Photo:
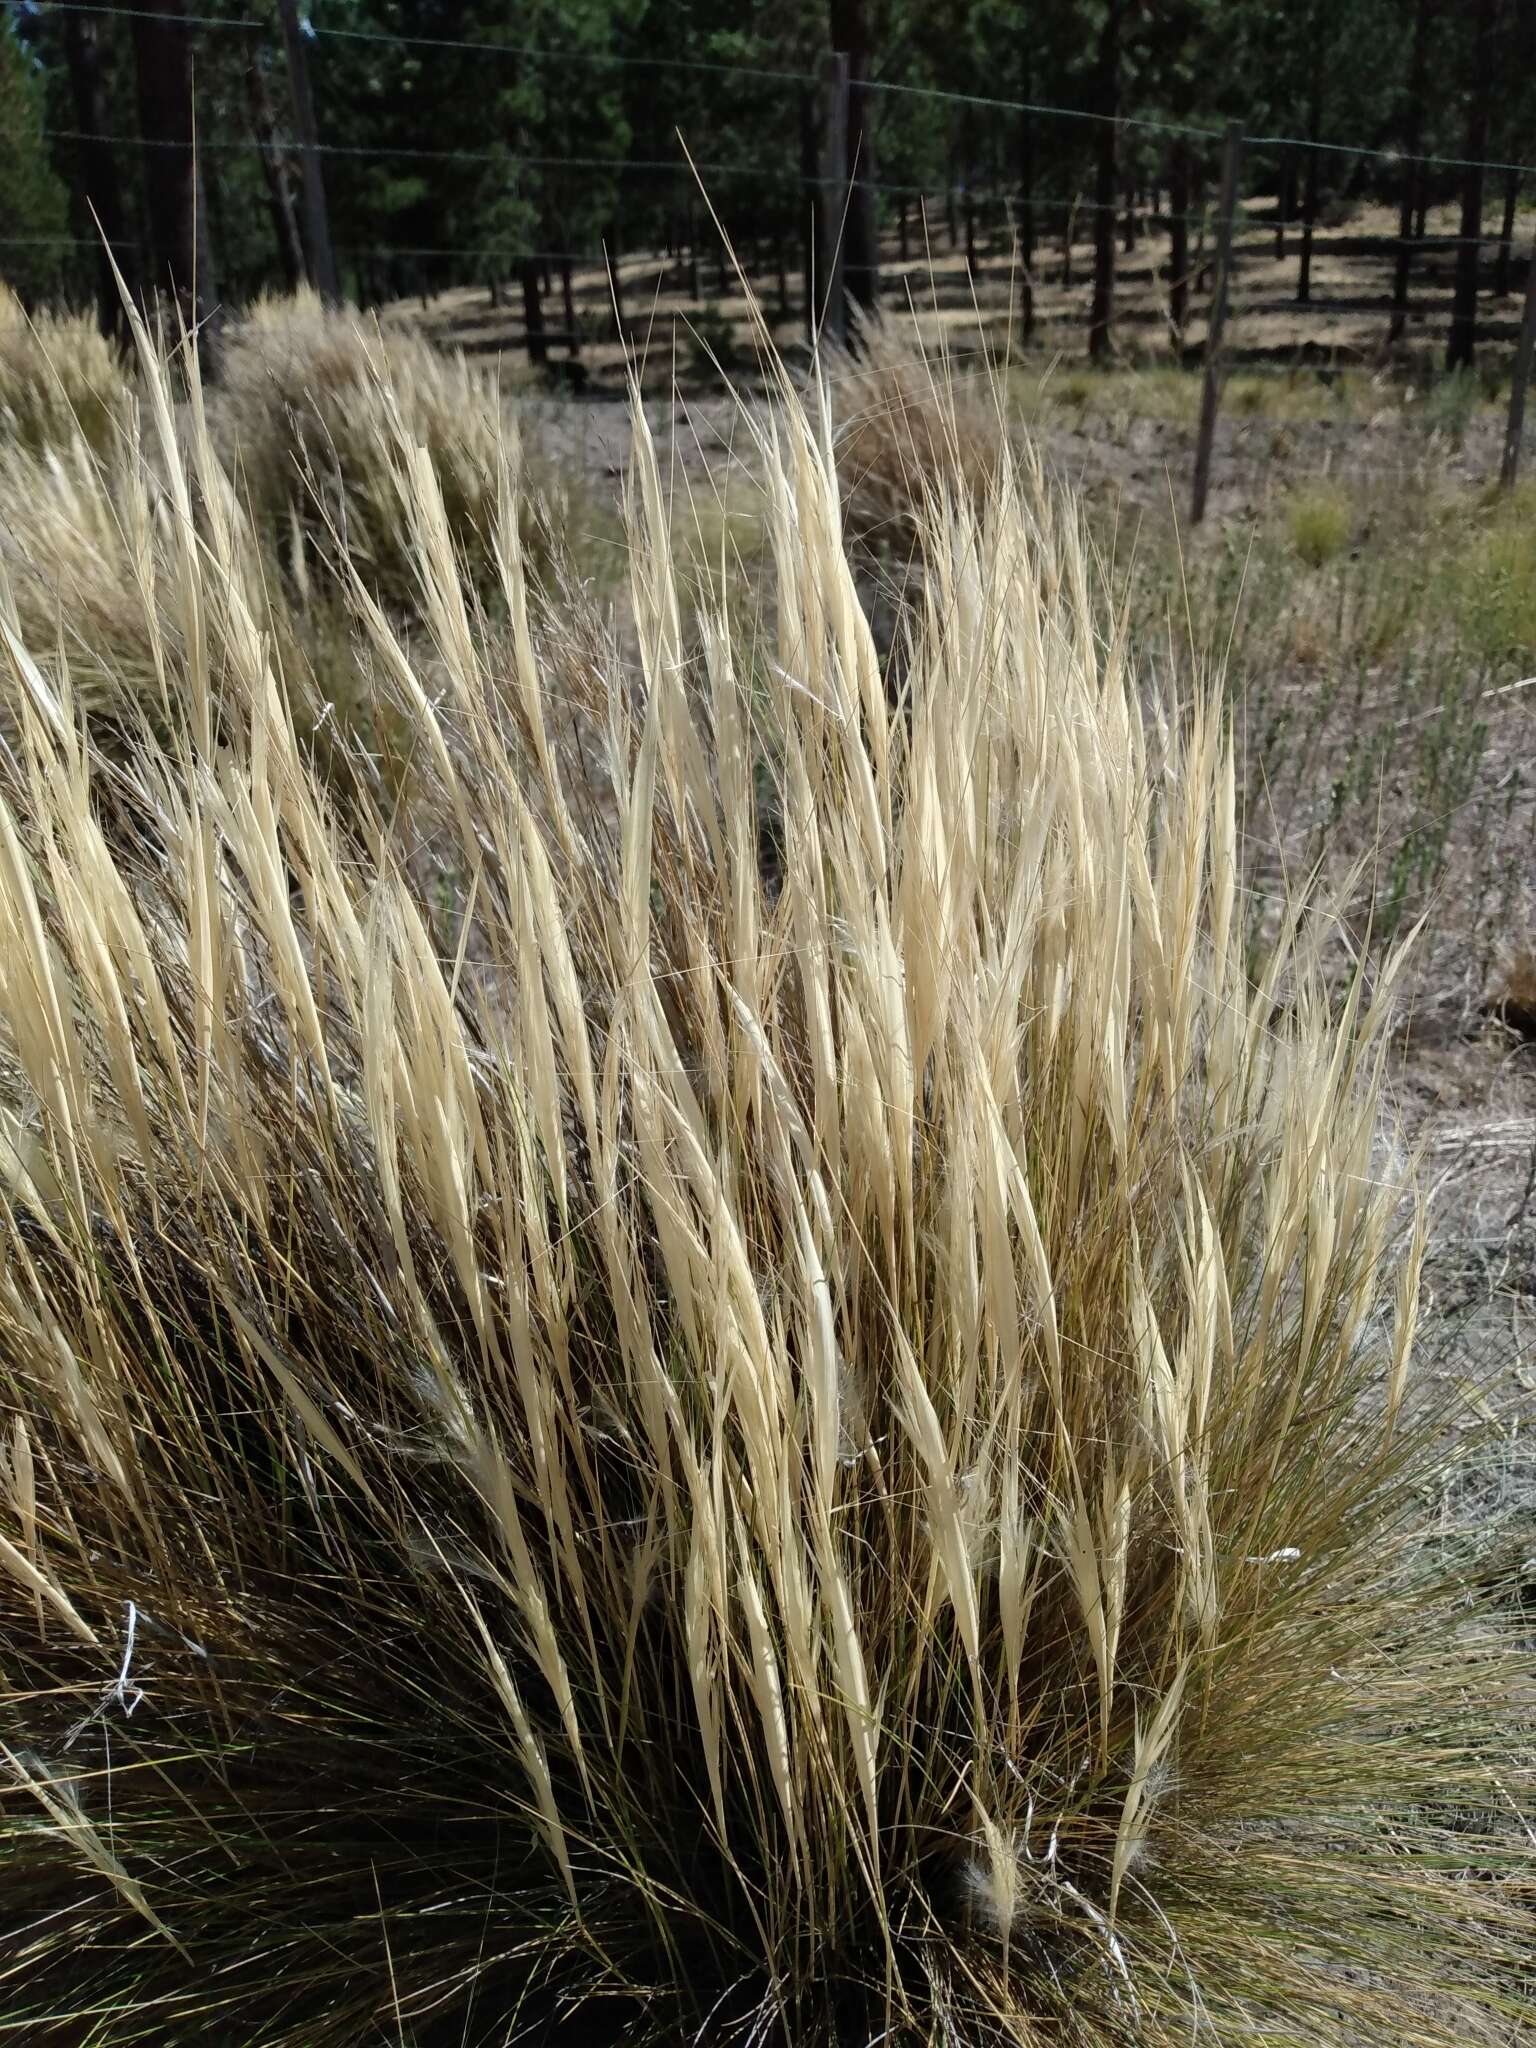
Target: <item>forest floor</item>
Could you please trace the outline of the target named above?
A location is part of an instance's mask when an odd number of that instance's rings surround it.
[[[648,391],[719,389],[722,368],[739,381],[756,360],[743,279],[717,240],[706,256],[626,255],[618,266],[624,333],[619,333],[610,278],[602,265],[576,265],[570,282],[574,328],[566,321],[560,279],[551,268],[542,304],[553,373],[596,394],[621,395],[631,363]],[[1242,218],[1235,237],[1225,344],[1230,362],[1255,374],[1284,374],[1302,364],[1330,373],[1379,362],[1387,342],[1396,255],[1396,211],[1374,204],[1320,222],[1314,233],[1308,303],[1296,299],[1303,240],[1293,225],[1277,236],[1273,203],[1256,203]],[[1092,280],[1091,214],[1085,209],[1075,219],[1069,264],[1060,231],[1038,242],[1034,266],[1033,325],[1021,343],[1022,282],[1009,226],[991,219],[978,226],[974,267],[940,215],[911,221],[904,254],[899,236],[887,232],[881,254],[886,307],[909,307],[929,347],[942,340],[952,358],[1007,359],[1036,374],[1084,354]],[[462,286],[400,303],[389,313],[472,355],[505,357],[509,378],[526,376],[522,292],[513,283]],[[1134,247],[1117,254],[1114,336],[1120,359],[1138,369],[1171,364],[1167,226],[1158,215],[1139,220]],[[1394,354],[1431,363],[1444,347],[1456,258],[1458,213],[1445,206],[1428,212],[1424,244],[1415,249],[1405,332]],[[808,340],[798,272],[781,276],[772,248],[737,252],[778,349],[797,352]],[[1193,366],[1203,346],[1214,248],[1211,231],[1190,225],[1191,293],[1182,357]],[[1484,295],[1478,328],[1487,355],[1506,363],[1517,337],[1521,303],[1513,289]],[[1536,217],[1518,216],[1512,244],[1517,260],[1529,248]],[[1497,285],[1496,243],[1483,250],[1484,287]]]

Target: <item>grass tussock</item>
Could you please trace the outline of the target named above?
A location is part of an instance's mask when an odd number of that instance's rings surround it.
[[[25,671],[14,657],[0,682],[0,731],[15,735],[32,668],[55,688],[67,682],[71,702],[89,721],[94,741],[117,753],[147,728],[164,740],[185,720],[191,693],[205,691],[210,642],[222,648],[233,614],[255,620],[279,643],[282,676],[300,726],[308,729],[330,701],[343,726],[371,725],[371,709],[357,688],[358,662],[328,592],[311,591],[300,605],[273,575],[255,531],[211,450],[198,413],[178,418],[169,404],[151,407],[147,428],[133,403],[125,409],[118,438],[100,453],[79,434],[38,453],[15,447],[0,452],[0,615],[29,656]],[[186,530],[222,544],[231,585],[210,579],[195,609],[185,602]]]
[[[1303,564],[1311,568],[1319,568],[1338,555],[1349,545],[1355,522],[1354,508],[1348,495],[1335,484],[1319,482],[1293,492],[1286,503],[1285,520],[1290,543]]]
[[[384,329],[352,309],[327,310],[312,293],[260,302],[230,335],[224,353],[216,420],[222,450],[258,525],[286,567],[301,579],[341,554],[387,603],[413,605],[419,594],[417,567],[410,554],[407,502],[417,488],[416,465],[430,466],[451,535],[478,582],[493,574],[490,549],[501,478],[519,462],[515,423],[503,405],[495,377],[407,332]]]
[[[40,457],[82,438],[93,451],[105,452],[120,429],[130,406],[131,382],[116,350],[87,316],[75,314],[28,314],[12,291],[0,281],[0,448]]]
[[[20,445],[0,450],[0,606],[34,660],[51,672],[63,654],[79,707],[109,723],[128,707],[148,708],[158,702],[179,668],[179,634],[161,604],[157,567],[162,559],[167,510],[158,484],[134,444],[132,411],[125,418],[126,443],[100,454],[79,433],[37,451]],[[5,678],[3,723],[12,729],[17,686],[13,669]]]
[[[1475,659],[1498,672],[1514,664],[1527,674],[1536,648],[1536,489],[1528,484],[1496,499],[1475,523],[1447,520],[1435,594]]]
[[[998,388],[987,377],[957,375],[942,352],[930,358],[916,343],[912,331],[892,322],[861,320],[854,348],[829,352],[827,377],[836,423],[836,468],[842,484],[844,530],[850,544],[906,560],[918,552],[931,499],[960,495],[977,514],[983,511],[1005,461],[1007,437]]]
[[[7,1433],[0,1528],[0,2015],[29,2043],[465,2043],[1102,2044],[1216,2042],[1501,2041],[1518,2022],[1530,1923],[1520,1885],[1524,1661],[1414,1531],[1424,1455],[1408,1387],[1424,1228],[1380,1123],[1375,1074],[1394,970],[1329,1007],[1304,905],[1248,972],[1231,755],[1207,698],[1143,719],[1123,637],[1097,637],[1078,530],[1000,455],[984,492],[929,493],[899,693],[888,693],[843,546],[830,417],[785,393],[761,447],[776,643],[754,696],[729,611],[683,642],[668,500],[642,420],[628,486],[634,663],[593,624],[531,605],[514,492],[500,488],[490,537],[509,641],[488,640],[464,589],[436,468],[415,467],[398,516],[437,661],[431,685],[358,574],[354,627],[412,726],[427,808],[345,841],[300,747],[236,521],[168,525],[166,598],[193,682],[177,732],[110,765],[82,742],[66,659],[48,682],[8,639],[25,713],[0,806],[0,1043],[4,1071],[0,1355]],[[758,818],[773,803],[783,885],[764,883]],[[575,766],[558,721],[579,712],[596,741]]]

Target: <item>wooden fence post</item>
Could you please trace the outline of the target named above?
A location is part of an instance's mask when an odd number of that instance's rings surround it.
[[[1233,121],[1227,125],[1224,144],[1216,272],[1205,346],[1202,395],[1193,484],[1192,523],[1198,524],[1205,514],[1213,440],[1220,395],[1221,370],[1220,359],[1226,313],[1242,141],[1240,125]]]
[[[818,250],[820,301],[819,334],[841,346],[847,340],[847,309],[844,275],[844,230],[849,190],[847,139],[849,68],[847,54],[831,51],[824,56],[821,68],[821,112],[817,218],[819,223]]]
[[[1512,375],[1512,384],[1500,476],[1500,489],[1513,487],[1517,476],[1523,431],[1526,390],[1536,349],[1536,237],[1533,237],[1527,272],[1521,330]]]

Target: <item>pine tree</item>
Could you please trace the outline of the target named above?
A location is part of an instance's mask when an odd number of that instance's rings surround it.
[[[5,226],[0,242],[0,275],[28,304],[58,292],[64,280],[69,231],[67,191],[50,165],[45,137],[41,85],[35,62],[6,24],[0,24],[0,195],[0,220]]]

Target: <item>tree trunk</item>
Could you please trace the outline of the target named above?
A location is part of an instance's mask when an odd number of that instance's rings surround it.
[[[253,38],[246,67],[246,85],[251,127],[262,166],[273,230],[286,289],[293,293],[305,277],[304,255],[288,158],[278,138],[258,40]]]
[[[806,90],[801,101],[801,180],[799,207],[802,270],[804,285],[804,313],[807,341],[815,341],[819,278],[816,274],[816,228],[820,209],[811,195],[816,189],[818,150],[816,103],[812,93]]]
[[[949,248],[953,251],[959,246],[959,222],[956,202],[957,194],[958,172],[953,150],[949,152],[946,192],[946,229]]]
[[[1314,232],[1317,215],[1321,151],[1316,147],[1309,147],[1305,155],[1302,240],[1296,301],[1301,304],[1310,304]],[[1320,34],[1315,52],[1308,116],[1308,141],[1314,145],[1320,139],[1323,91],[1326,56]]]
[[[560,265],[562,310],[567,340],[567,353],[573,359],[579,358],[581,347],[573,291],[573,265],[570,256],[563,256]]]
[[[1505,173],[1504,204],[1496,266],[1495,295],[1501,298],[1509,296],[1512,246],[1521,173],[1511,166]]]
[[[621,272],[622,250],[620,223],[616,217],[609,225],[604,241],[604,247],[609,295],[612,306],[618,338],[622,341],[626,332]]]
[[[224,253],[226,263],[230,240],[228,232],[228,217],[224,202],[224,191],[218,159],[198,155],[196,167],[197,187],[196,200],[200,230],[200,261],[203,246],[210,246]],[[235,290],[236,280],[226,266],[222,280],[222,294],[226,298]],[[206,244],[200,225],[206,220]]]
[[[898,214],[899,252],[903,265],[910,261],[909,202],[905,196],[899,201]]]
[[[548,362],[548,348],[541,288],[540,265],[536,257],[528,256],[519,260],[519,275],[522,293],[526,344],[530,364],[538,369]]]
[[[1172,145],[1169,164],[1169,317],[1172,343],[1176,353],[1182,354],[1188,313],[1189,275],[1189,251],[1188,220],[1191,199],[1188,143],[1180,136]]]
[[[1399,240],[1395,263],[1389,341],[1400,341],[1406,329],[1413,252],[1415,201],[1422,196],[1426,169],[1418,160],[1422,146],[1427,78],[1428,30],[1433,0],[1418,0],[1415,13],[1405,136],[1405,157],[1399,211]]]
[[[1210,289],[1212,257],[1208,244],[1209,207],[1204,170],[1197,167],[1192,171],[1190,209],[1197,224],[1193,250],[1188,263],[1192,291],[1195,296],[1202,296]],[[1220,230],[1218,219],[1217,229],[1218,239]]]
[[[1286,251],[1286,230],[1289,214],[1288,201],[1294,204],[1293,191],[1292,154],[1288,148],[1282,152],[1281,165],[1276,188],[1276,215],[1274,249],[1274,261],[1284,261]]]
[[[1023,333],[1027,336],[1032,329],[1034,313],[1033,270],[1036,246],[1036,232],[1034,202],[1034,139],[1032,117],[1027,110],[1020,113],[1018,137],[1018,173],[1019,177],[1018,224],[1019,259],[1022,276],[1022,294],[1021,315]],[[1026,57],[1022,96],[1027,101],[1030,96],[1031,75]]]
[[[879,257],[877,176],[872,107],[866,88],[872,62],[865,0],[830,0],[831,48],[847,55],[849,83],[846,132],[847,172],[850,181],[844,231],[844,287],[847,298],[871,314],[879,305]]]
[[[97,255],[97,317],[102,333],[125,341],[128,332],[124,303],[113,270],[114,258],[130,294],[139,295],[140,268],[135,251],[127,245],[119,179],[110,142],[105,139],[109,124],[105,117],[97,23],[86,15],[68,14],[63,17],[64,46],[76,122],[84,139],[75,145],[81,196],[93,218],[102,243]]]
[[[278,0],[278,10],[284,44],[295,127],[301,155],[304,210],[304,241],[309,281],[329,305],[339,304],[340,293],[318,145],[318,138],[308,61],[308,40],[299,18],[297,0]]]
[[[1399,208],[1399,234],[1394,266],[1392,305],[1389,327],[1389,342],[1399,342],[1405,333],[1409,306],[1414,242],[1415,194],[1423,185],[1424,171],[1421,165],[1410,162],[1404,166]]]
[[[1134,184],[1126,184],[1122,222],[1122,249],[1125,254],[1132,254],[1136,251],[1138,232],[1137,209],[1137,196]]]
[[[1094,276],[1089,328],[1089,353],[1091,360],[1104,361],[1110,353],[1114,305],[1116,250],[1115,202],[1118,177],[1118,117],[1120,58],[1120,0],[1108,0],[1098,55],[1098,92],[1097,155],[1094,200]]]
[[[1477,0],[1473,31],[1473,59],[1462,180],[1460,235],[1457,252],[1453,306],[1446,358],[1447,370],[1472,366],[1475,354],[1476,305],[1478,284],[1483,201],[1483,161],[1487,153],[1493,73],[1493,28],[1494,0]]]
[[[200,194],[194,145],[196,132],[191,35],[183,22],[181,0],[148,0],[132,23],[139,127],[145,147],[145,191],[152,245],[147,281],[150,293],[174,306],[174,324],[194,335],[203,377],[213,381],[218,365],[217,302],[210,238]]]
[[[1062,235],[1062,256],[1061,285],[1063,290],[1071,289],[1073,282],[1073,250],[1079,197],[1075,196],[1066,211]]]
[[[961,146],[962,218],[967,282],[974,284],[977,268],[977,237],[976,233],[974,132],[971,110],[968,106],[963,111]]]

